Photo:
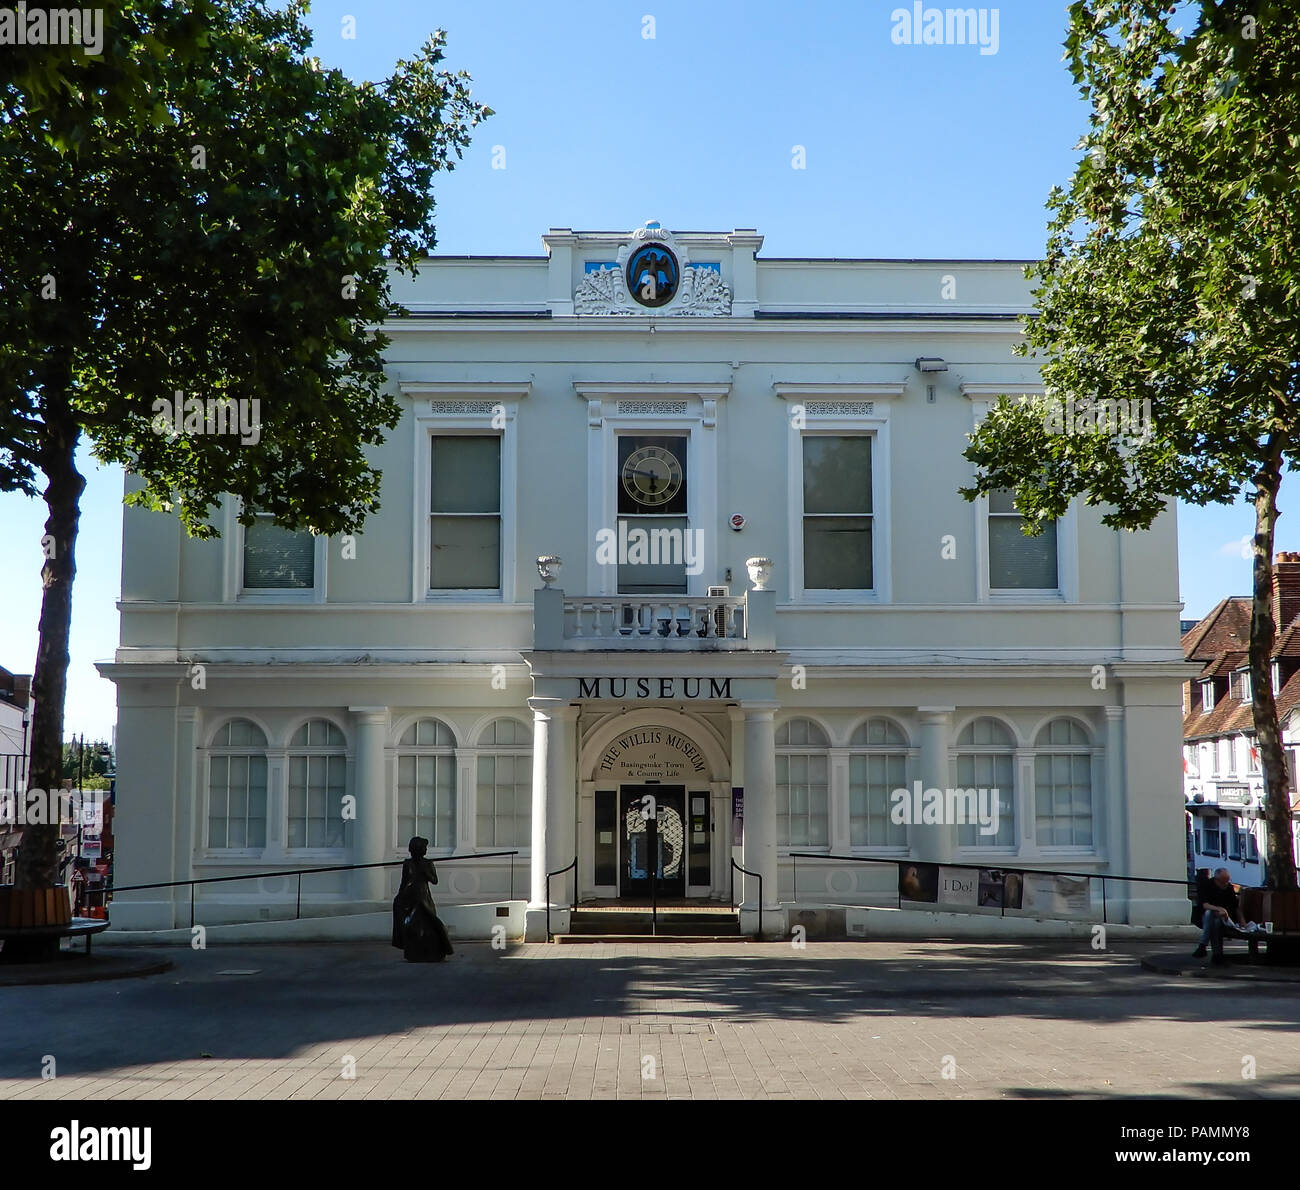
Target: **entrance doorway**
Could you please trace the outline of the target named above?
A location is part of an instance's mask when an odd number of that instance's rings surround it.
[[[668,898],[685,896],[687,867],[685,808],[685,786],[622,785],[619,798],[619,825],[622,846],[618,893],[623,897],[651,896],[653,879],[655,895]]]

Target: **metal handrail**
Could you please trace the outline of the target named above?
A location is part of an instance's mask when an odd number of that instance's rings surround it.
[[[738,863],[733,857],[731,861],[730,886],[730,900],[735,904],[735,889],[734,874],[737,869],[744,875],[753,877],[758,880],[758,937],[761,942],[763,935],[763,906],[764,902],[763,887],[763,876],[759,873],[746,869]]]
[[[546,925],[547,943],[551,942],[553,938],[550,925],[550,881],[553,876],[563,874],[572,869],[575,874],[575,881],[574,896],[571,908],[576,909],[577,886],[576,871],[579,856],[575,855],[571,863],[553,872],[548,872],[546,878]]]
[[[1106,892],[1106,880],[1143,883],[1170,884],[1188,887],[1189,883],[1185,876],[1177,879],[1145,877],[1073,870],[1030,868],[1013,863],[993,863],[992,858],[986,863],[969,863],[932,860],[926,861],[913,858],[889,858],[839,855],[816,852],[787,852],[788,858],[804,858],[898,866],[905,863],[936,863],[944,867],[977,870],[997,869],[1029,874],[1098,878],[1101,883],[1101,904],[1103,923],[1107,923]],[[898,907],[901,908],[901,888],[898,892]],[[795,896],[797,900],[797,863]]]
[[[194,927],[195,905],[194,890],[196,885],[244,880],[266,879],[281,876],[298,876],[294,921],[299,919],[301,904],[301,879],[303,874],[394,867],[402,864],[406,860],[392,860],[374,863],[319,866],[185,880],[131,885],[107,885],[103,890],[106,906],[109,894],[129,891],[190,886],[190,928]],[[513,857],[519,854],[518,849],[512,850],[441,857],[436,859],[436,864],[506,856],[512,857],[510,899],[513,900],[514,867]]]

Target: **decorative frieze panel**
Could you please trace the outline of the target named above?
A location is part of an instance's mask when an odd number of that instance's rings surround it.
[[[430,403],[431,413],[447,416],[473,416],[477,415],[492,417],[500,403],[486,400],[448,400],[432,399]]]
[[[631,233],[628,241],[619,249],[617,267],[603,267],[585,274],[574,291],[573,304],[576,315],[729,316],[733,297],[716,269],[689,265],[687,248],[677,245],[672,234],[653,222]]]
[[[619,415],[654,416],[686,415],[689,404],[684,400],[619,400],[618,405]]]
[[[867,417],[873,414],[874,403],[869,401],[814,401],[804,402],[804,410],[808,417],[826,416],[831,417]]]

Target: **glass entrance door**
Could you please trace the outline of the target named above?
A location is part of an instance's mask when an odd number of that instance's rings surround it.
[[[650,896],[652,878],[658,897],[685,897],[686,860],[685,787],[653,785],[633,786],[623,785],[620,792],[621,856],[619,891],[623,897]]]

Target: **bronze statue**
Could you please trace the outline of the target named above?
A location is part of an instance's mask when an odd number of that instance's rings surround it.
[[[393,903],[393,928],[392,945],[403,950],[406,961],[440,961],[454,952],[443,924],[438,917],[428,884],[438,884],[435,866],[426,857],[428,839],[413,836],[408,845],[410,856],[403,864],[401,882]]]

